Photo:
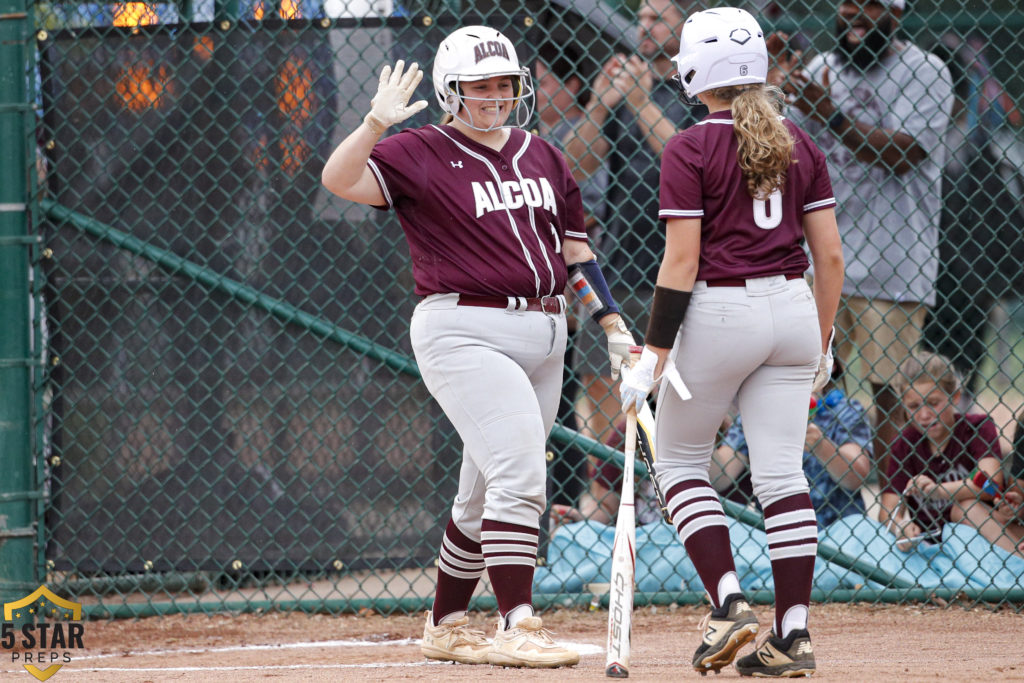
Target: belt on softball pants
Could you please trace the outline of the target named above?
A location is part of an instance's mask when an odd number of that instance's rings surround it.
[[[714,279],[705,281],[707,287],[742,287],[746,286],[746,279],[742,278],[724,278],[720,279]],[[786,280],[792,280],[801,279],[805,276],[801,273],[784,274]]]
[[[460,294],[457,305],[503,309],[509,312],[517,312],[530,311],[557,314],[565,313],[566,304],[564,295],[537,297],[523,297],[479,296]]]

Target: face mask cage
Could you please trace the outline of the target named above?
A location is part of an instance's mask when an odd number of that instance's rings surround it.
[[[670,80],[673,85],[678,89],[678,94],[682,102],[692,107],[702,106],[702,103],[696,95],[692,96],[687,94],[683,81],[683,76],[677,72]]]
[[[526,128],[533,115],[535,104],[535,91],[529,74],[525,69],[520,72],[512,74],[500,73],[475,76],[470,80],[461,81],[459,76],[448,82],[448,104],[453,117],[474,130],[485,132],[506,127]],[[513,98],[472,97],[463,94],[461,84],[485,80],[495,76],[509,76],[518,81],[518,87],[514,84],[514,90],[519,90]],[[512,108],[504,122],[482,127],[474,122],[468,108],[463,105],[467,102],[487,102],[490,101],[512,103]]]

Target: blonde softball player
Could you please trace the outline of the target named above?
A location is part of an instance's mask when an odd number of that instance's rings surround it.
[[[835,204],[824,156],[805,133],[779,115],[780,98],[765,86],[768,63],[764,37],[754,17],[739,8],[721,8],[695,13],[684,23],[676,66],[684,94],[709,106],[708,117],[669,140],[662,161],[659,217],[666,222],[667,238],[642,357],[635,367],[624,371],[623,405],[642,403],[667,364],[673,364],[694,397],[686,402],[663,381],[655,420],[661,483],[673,521],[713,604],[692,663],[698,672],[723,669],[758,632],[757,619],[745,600],[735,570],[725,514],[707,476],[716,432],[736,398],[749,442],[753,490],[763,507],[775,587],[775,619],[770,637],[735,665],[742,675],[777,676],[809,675],[816,669],[806,620],[817,544],[815,517],[801,463],[811,385],[825,382],[831,370],[830,336],[843,281],[843,258],[834,213]],[[805,241],[815,262],[813,294],[803,276],[808,266]]]

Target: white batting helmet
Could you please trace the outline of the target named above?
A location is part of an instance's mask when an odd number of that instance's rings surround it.
[[[465,97],[459,87],[459,83],[484,80],[496,76],[513,76],[515,95],[513,100],[512,125],[522,127],[528,123],[533,114],[534,90],[529,72],[526,68],[521,67],[513,45],[509,39],[497,30],[482,26],[469,26],[456,30],[441,42],[434,60],[432,77],[435,93],[441,108],[472,128],[488,131],[459,116]]]
[[[697,12],[689,17],[682,28],[679,54],[673,59],[678,72],[677,77],[685,94],[692,99],[699,93],[719,87],[766,82],[768,66],[767,50],[764,35],[755,18],[745,10],[730,6]]]

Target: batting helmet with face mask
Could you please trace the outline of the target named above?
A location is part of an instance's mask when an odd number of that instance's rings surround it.
[[[754,17],[743,9],[724,7],[695,13],[686,20],[681,32],[679,54],[673,58],[678,72],[676,77],[687,101],[692,104],[700,104],[695,95],[716,88],[746,84],[765,83],[768,69],[767,49],[763,32]]]
[[[465,111],[463,103],[467,98],[460,87],[460,83],[484,80],[497,76],[512,76],[514,89],[513,108],[509,125],[524,127],[533,115],[534,103],[534,89],[528,69],[521,67],[513,45],[509,39],[497,30],[482,26],[468,26],[457,30],[444,39],[440,45],[434,60],[432,75],[435,93],[441,108],[468,126],[477,130],[489,130],[494,127],[482,128],[462,116]]]

